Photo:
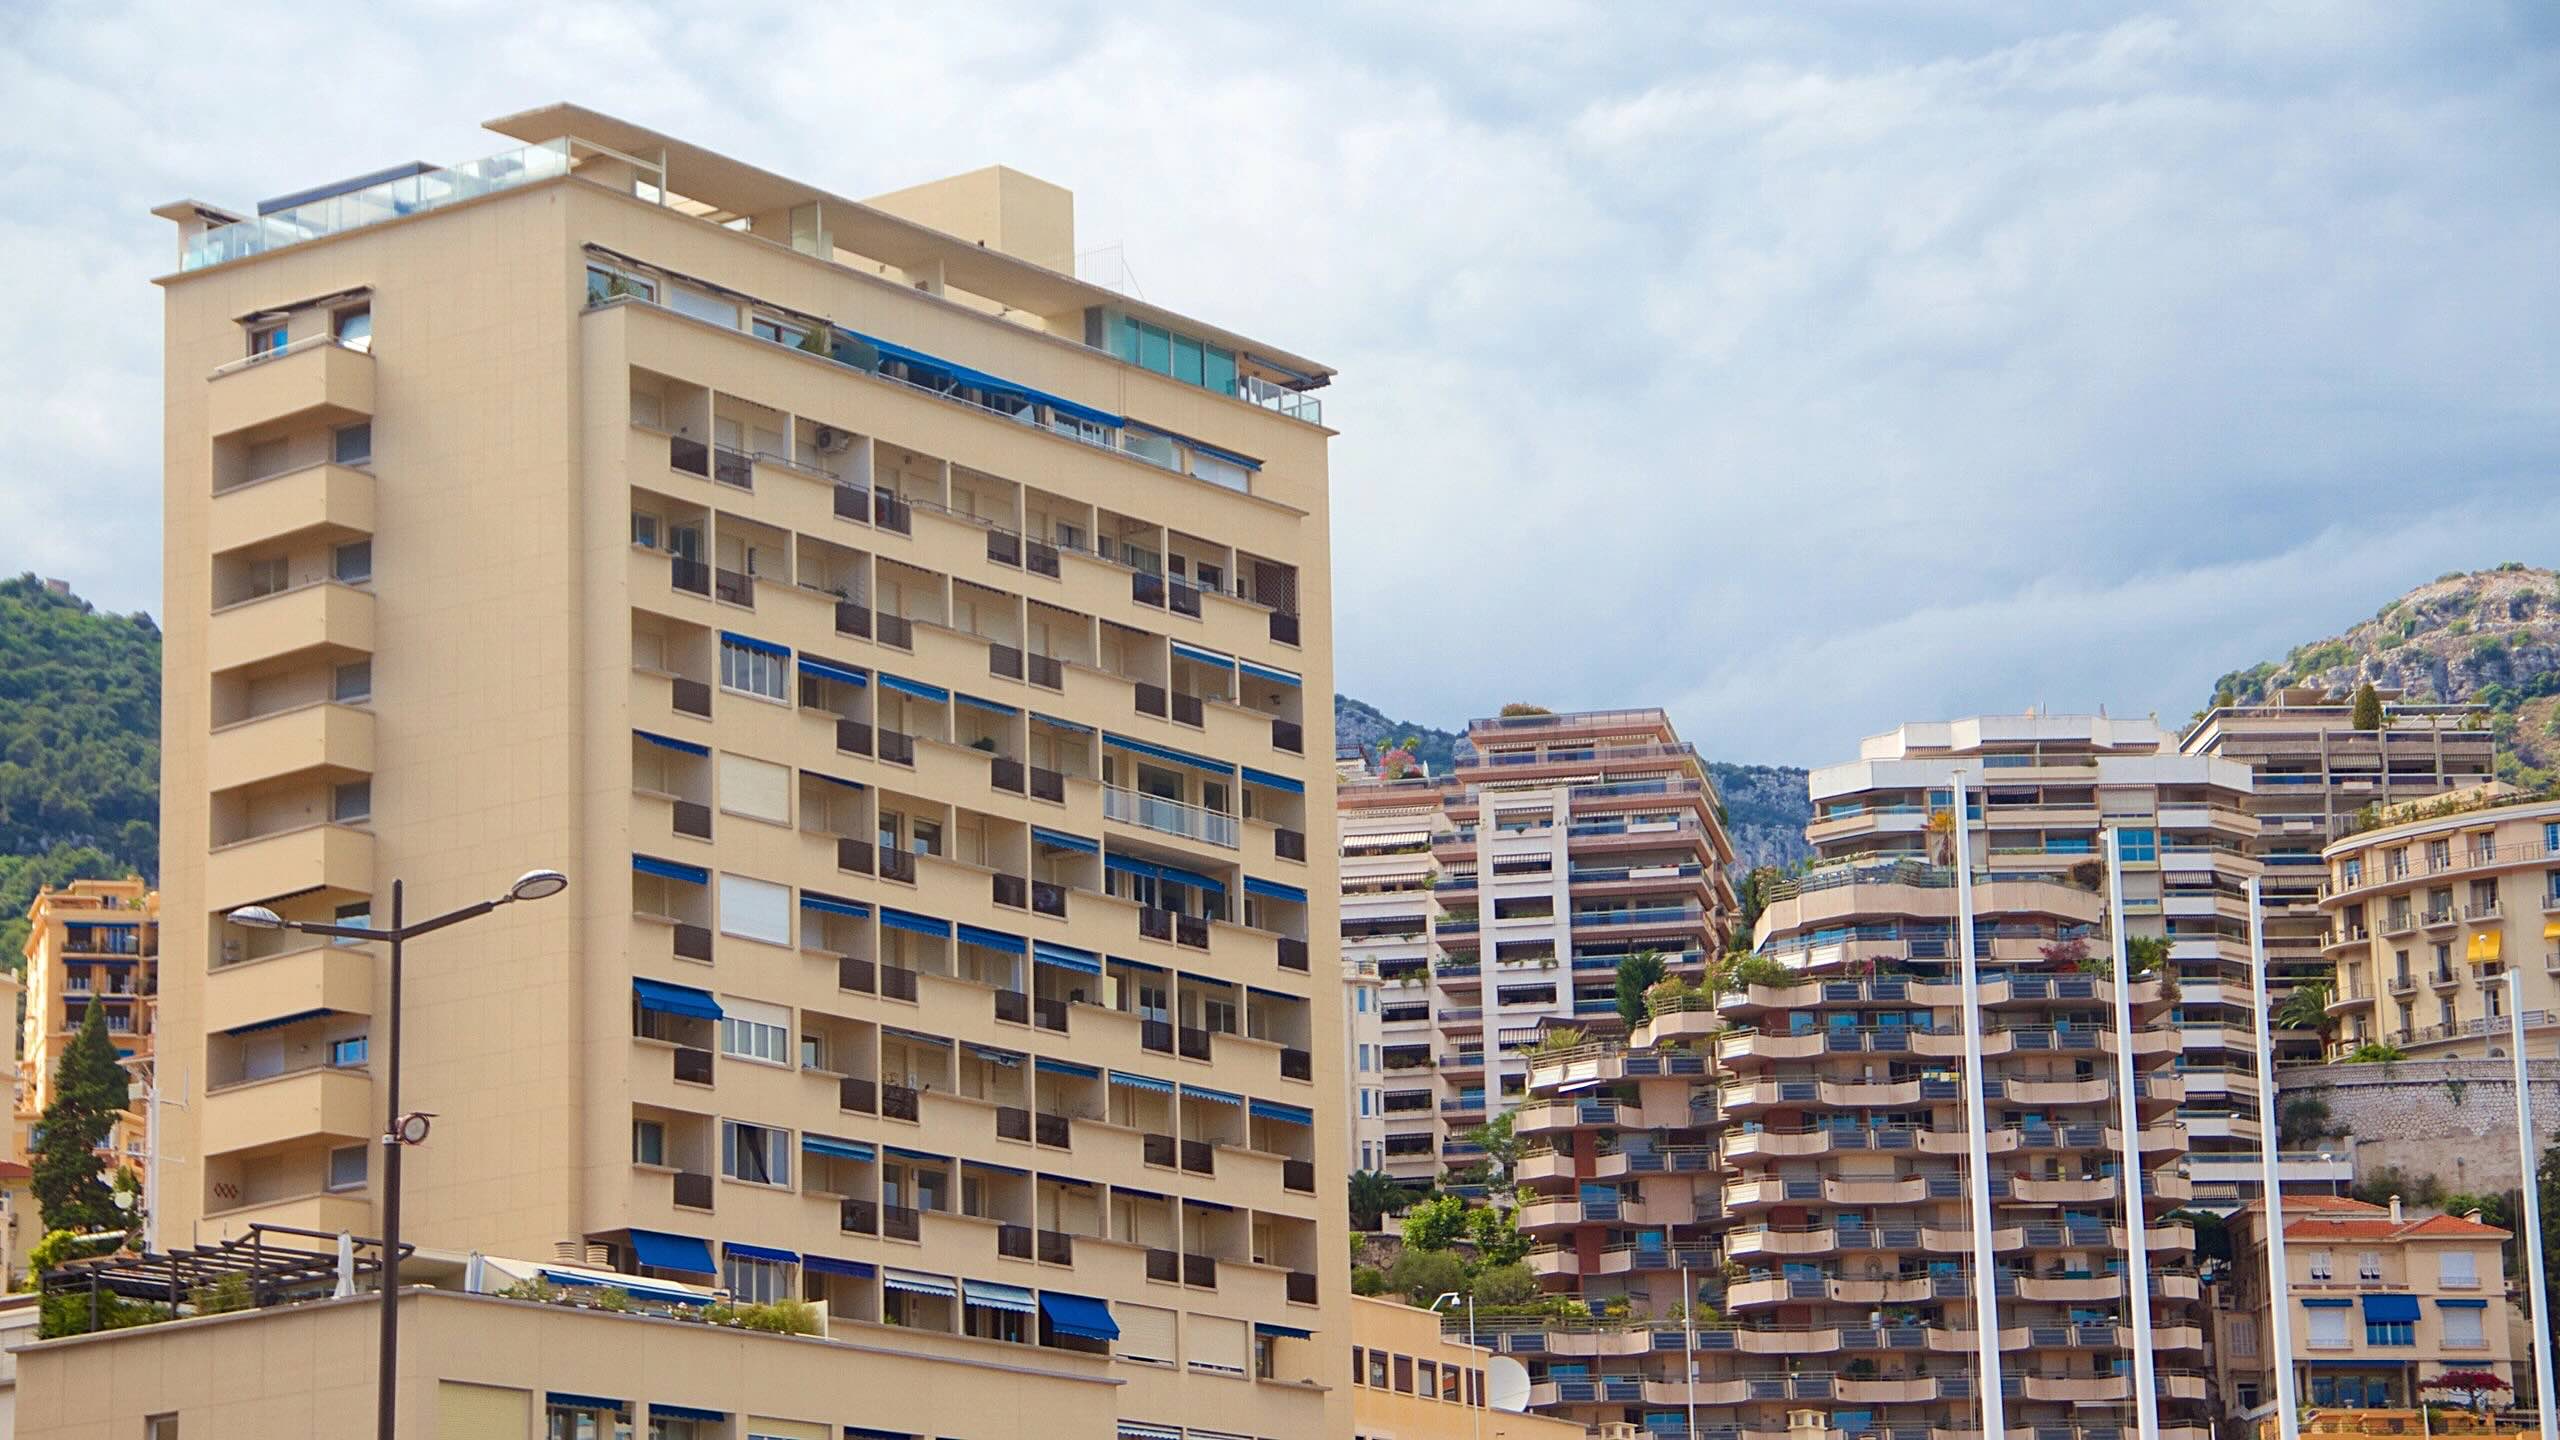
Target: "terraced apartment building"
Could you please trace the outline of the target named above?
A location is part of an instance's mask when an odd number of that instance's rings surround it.
[[[2252,772],[2250,808],[2261,824],[2253,851],[2262,863],[2261,904],[2269,973],[2270,1008],[2278,1008],[2299,982],[2333,977],[2326,922],[2320,907],[2324,867],[2320,854],[2364,808],[2394,805],[2484,784],[2494,772],[2495,736],[2487,727],[2485,706],[2409,701],[2396,690],[2377,691],[2385,722],[2379,730],[2355,729],[2352,697],[2304,685],[2281,690],[2268,703],[2213,707],[2197,718],[2180,741],[2181,753],[2237,760]],[[2280,1060],[2314,1062],[2322,1055],[2318,1030],[2279,1029],[2274,1036]],[[2312,1184],[2352,1178],[2339,1172],[2349,1161],[2287,1156],[2286,1175]]]
[[[409,949],[405,1097],[438,1119],[407,1165],[407,1238],[427,1246],[546,1256],[824,1304],[833,1336],[991,1361],[949,1422],[973,1435],[1033,1434],[1041,1417],[1001,1382],[1008,1370],[1110,1384],[1123,1436],[1347,1434],[1340,985],[1312,959],[1336,937],[1326,453],[1315,361],[1077,279],[1068,192],[999,168],[859,201],[573,105],[493,121],[508,149],[460,167],[404,167],[239,210],[179,201],[180,260],[166,291],[166,1045],[204,1080],[165,1171],[167,1233],[211,1239],[259,1222],[376,1232],[382,1097],[370,1047],[388,995],[378,950],[225,923],[248,904],[300,923],[380,916],[398,876],[412,917],[495,894],[532,866],[570,875],[565,902],[511,907]]]
[[[2333,1057],[2370,1042],[2387,1043],[2414,1057],[2505,1059],[2511,1052],[2512,1012],[2507,975],[2519,973],[2528,1041],[2560,1027],[2560,801],[2528,797],[2509,785],[2494,783],[2380,811],[2371,828],[2349,832],[2325,848],[2321,906],[2329,927],[2323,939],[2334,970],[2331,1012],[2341,1023],[2331,1039]]]
[[[158,999],[160,936],[159,896],[138,875],[116,880],[81,879],[43,888],[29,905],[22,980],[11,981],[11,992],[23,983],[24,1012],[16,1046],[14,1159],[31,1155],[34,1130],[53,1097],[53,1079],[64,1053],[93,1005],[104,1010],[104,1024],[120,1058],[148,1062],[153,1055]],[[104,1147],[112,1165],[131,1167],[139,1176],[147,1170],[147,1118],[138,1107],[121,1115]]]
[[[1623,1030],[1614,997],[1619,960],[1644,950],[1660,953],[1672,973],[1695,977],[1705,957],[1721,952],[1736,920],[1731,848],[1704,765],[1659,709],[1508,715],[1471,721],[1457,765],[1447,777],[1358,775],[1341,786],[1344,963],[1373,985],[1379,1012],[1375,1087],[1380,1169],[1416,1181],[1484,1158],[1465,1135],[1526,1097],[1529,1049],[1556,1029],[1598,1034]]]
[[[1690,1390],[1681,1362],[1695,1344],[1698,1404],[1719,1406],[1716,1434],[1925,1437],[1978,1432],[1975,1298],[1954,864],[1972,868],[1982,971],[1991,1215],[2010,1428],[2096,1436],[2130,1425],[2134,1402],[2113,1007],[2120,987],[2087,956],[2104,956],[2100,826],[2127,829],[2128,929],[2171,938],[2170,972],[2132,981],[2145,1222],[2164,1431],[2201,1439],[2207,1428],[2204,1340],[2191,1230],[2163,1217],[2195,1198],[2193,1137],[2255,1144],[2248,1037],[2231,1015],[2238,881],[2248,873],[2245,775],[2228,762],[2172,755],[2156,725],[2091,717],[2010,716],[1906,727],[1864,743],[1860,760],[1812,772],[1814,864],[1766,892],[1753,946],[1790,980],[1659,1005],[1631,1045],[1546,1057],[1533,1074],[1536,1131],[1551,1152],[1522,1163],[1550,1286],[1606,1304],[1623,1296],[1625,1318],[1525,1326],[1504,1343],[1530,1364],[1543,1401],[1580,1420],[1679,1432]],[[1690,1340],[1667,1269],[1690,1243],[1676,1227],[1658,1242],[1626,1229],[1670,1221],[1685,1201],[1697,1224],[1689,1268],[1721,1282],[1700,1292],[1719,1312]],[[1970,853],[1954,855],[1952,781],[1964,771]]]

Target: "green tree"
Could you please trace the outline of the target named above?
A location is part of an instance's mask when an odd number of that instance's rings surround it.
[[[2333,1027],[2334,1021],[2326,1012],[2333,999],[2333,983],[2326,979],[2307,979],[2296,983],[2283,1001],[2276,1005],[2271,1020],[2274,1028],[2311,1031],[2325,1036]]]
[[[1473,1297],[1478,1307],[1515,1306],[1531,1303],[1538,1298],[1539,1288],[1536,1278],[1524,1263],[1513,1262],[1501,1265],[1488,1265],[1479,1270],[1472,1284]]]
[[[125,1218],[112,1202],[104,1160],[97,1154],[128,1101],[129,1082],[106,1035],[104,1006],[92,1004],[56,1068],[52,1098],[39,1120],[40,1132],[32,1153],[33,1186],[46,1228],[84,1231],[120,1228]]]
[[[2359,685],[2353,696],[2351,722],[2353,729],[2375,731],[2382,729],[2384,724],[2384,708],[2375,687],[2368,681]]]
[[[1408,1202],[1409,1192],[1383,1171],[1361,1170],[1350,1174],[1347,1187],[1350,1214],[1353,1229],[1363,1231],[1376,1230],[1384,1215]]]
[[[2537,1218],[2546,1255],[2550,1253],[2552,1237],[2560,1234],[2560,1143],[2556,1143],[2544,1151],[2537,1164],[2537,1178],[2540,1214]],[[2560,1269],[2546,1268],[2546,1289],[2539,1314],[2553,1315],[2552,1305],[2560,1302]],[[2516,1246],[2521,1251],[2524,1244],[2520,1236]]]
[[[1497,1268],[1516,1265],[1527,1257],[1532,1241],[1520,1232],[1513,1212],[1489,1206],[1469,1211],[1467,1225],[1469,1237],[1476,1247],[1479,1268]]]
[[[1384,1272],[1377,1267],[1369,1265],[1355,1265],[1352,1270],[1351,1285],[1354,1294],[1364,1296],[1378,1296],[1385,1293],[1386,1283]]]
[[[1616,967],[1615,1000],[1618,1013],[1630,1030],[1644,1023],[1648,1017],[1646,991],[1666,977],[1666,967],[1660,952],[1647,949],[1621,957]]]
[[[1445,1250],[1468,1231],[1467,1207],[1463,1199],[1454,1195],[1442,1194],[1414,1205],[1405,1214],[1402,1231],[1406,1252]]]
[[[1495,1169],[1492,1184],[1506,1193],[1511,1189],[1520,1146],[1514,1130],[1514,1111],[1507,1111],[1465,1132],[1463,1140],[1481,1148]]]
[[[1466,1290],[1469,1277],[1464,1259],[1449,1250],[1420,1250],[1408,1247],[1387,1270],[1384,1279],[1389,1291],[1402,1294],[1417,1306],[1427,1304],[1442,1293]]]

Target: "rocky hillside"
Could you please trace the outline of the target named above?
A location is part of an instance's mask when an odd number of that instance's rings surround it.
[[[2361,683],[2400,689],[2411,699],[2476,702],[2486,706],[2500,741],[2500,776],[2538,790],[2560,781],[2560,659],[2560,573],[2511,561],[2488,571],[2447,574],[2406,594],[2339,635],[2297,647],[2284,658],[2223,675],[2215,684],[2215,703],[2251,703],[2287,685],[2317,684],[2346,695]]]
[[[1736,847],[1738,867],[1790,865],[1810,854],[1802,833],[1811,816],[1804,769],[1793,767],[1726,764],[1710,761],[1708,769],[1726,808],[1726,824]],[[1390,719],[1374,707],[1346,696],[1336,696],[1337,735],[1343,743],[1385,744],[1415,739],[1417,755],[1435,773],[1446,773],[1464,742],[1462,732]]]

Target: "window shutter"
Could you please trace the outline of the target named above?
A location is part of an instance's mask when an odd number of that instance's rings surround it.
[[[2478,1308],[2447,1308],[2440,1310],[2444,1329],[2443,1343],[2448,1347],[2483,1347],[2486,1343],[2484,1318],[2485,1310]]]
[[[717,757],[718,800],[721,810],[779,824],[790,823],[789,768],[739,755],[722,752]]]
[[[1158,1307],[1121,1303],[1113,1306],[1113,1315],[1121,1330],[1116,1352],[1121,1358],[1170,1364],[1176,1360],[1175,1312]]]
[[[1249,1371],[1249,1334],[1245,1321],[1193,1314],[1187,1317],[1191,1367],[1241,1375]]]
[[[2309,1342],[2313,1347],[2328,1348],[2344,1348],[2347,1344],[2348,1309],[2342,1307],[2313,1308],[2309,1313]]]
[[[791,935],[791,892],[789,887],[734,874],[721,873],[719,880],[719,916],[722,933],[777,945],[789,945]]]

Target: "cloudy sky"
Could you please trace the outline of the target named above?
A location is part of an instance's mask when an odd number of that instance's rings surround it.
[[[1517,3],[1208,7],[1137,0],[1004,6],[419,2],[385,23],[350,5],[13,2],[0,7],[0,257],[18,280],[0,353],[0,568],[65,576],[104,607],[158,611],[158,310],[150,277],[173,267],[173,239],[147,207],[183,195],[234,204],[412,158],[452,163],[497,149],[480,119],[569,98],[858,195],[1002,160],[1075,189],[1084,247],[1119,244],[1144,295],[1330,361],[1341,684],[1402,718],[1449,724],[1516,698],[1575,707],[1663,703],[1712,755],[1819,764],[1899,720],[2034,706],[2185,716],[2220,672],[2334,631],[2439,571],[2560,555],[2560,26],[2541,3],[2221,3],[2135,8],[2053,0],[1680,5]]]

